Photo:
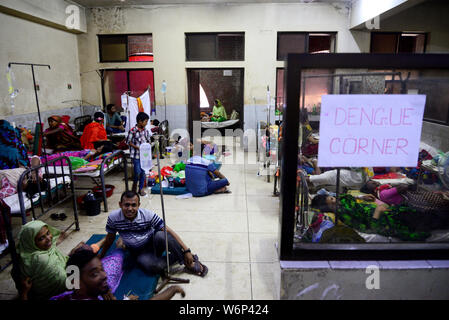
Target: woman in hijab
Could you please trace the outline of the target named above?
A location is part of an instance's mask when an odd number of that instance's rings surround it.
[[[61,117],[54,115],[48,118],[49,128],[44,131],[44,137],[46,137],[46,146],[51,149],[55,151],[61,151],[82,150],[81,146],[80,141],[74,134],[73,129],[67,124],[63,122]]]
[[[213,107],[213,110],[211,120],[213,121],[217,121],[219,122],[227,120],[227,116],[225,108],[219,99],[215,99],[215,103]]]
[[[25,300],[30,299],[38,299],[36,300],[48,299],[67,290],[66,285],[67,274],[66,267],[68,256],[64,255],[56,246],[62,240],[60,231],[39,220],[33,220],[22,226],[18,236],[19,240],[17,249],[20,261],[19,269],[21,280],[21,298]],[[116,250],[110,255],[104,258],[105,270],[110,278],[116,283],[111,283],[112,288],[116,289],[120,280],[122,272],[121,268],[124,257],[123,252]],[[103,240],[89,246],[96,253],[99,249],[103,241]],[[82,246],[89,247],[81,241],[69,254],[69,255]]]
[[[103,125],[104,115],[102,112],[96,112],[94,115],[94,121],[88,124],[85,128],[81,137],[81,144],[84,149],[95,149],[94,142],[99,141],[103,141],[107,140],[107,135],[106,130]]]

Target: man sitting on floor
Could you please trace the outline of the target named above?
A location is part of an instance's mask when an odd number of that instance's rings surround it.
[[[230,184],[226,178],[218,169],[215,163],[200,156],[192,156],[187,162],[185,170],[186,182],[186,187],[193,196],[198,197],[209,195],[215,193],[232,193],[227,188]]]
[[[146,272],[150,274],[161,274],[167,266],[166,256],[162,256],[166,249],[164,228],[167,230],[169,253],[169,263],[173,264],[178,261],[181,264],[185,264],[185,270],[194,274],[203,277],[207,274],[208,268],[200,262],[197,256],[192,254],[190,250],[173,230],[164,224],[164,222],[155,212],[145,209],[139,208],[140,204],[140,197],[135,191],[125,191],[122,195],[119,203],[120,209],[114,211],[109,215],[106,226],[107,235],[100,254],[101,259],[111,246],[115,239],[117,231],[119,233],[127,250],[130,251],[132,258],[136,260],[138,265]]]
[[[51,298],[51,300],[116,300],[115,296],[112,294],[107,281],[107,275],[103,267],[102,261],[99,258],[90,248],[85,246],[77,249],[69,258],[67,262],[67,266],[76,266],[80,271],[79,288]],[[178,286],[173,286],[168,288],[164,291],[157,295],[153,296],[150,300],[170,300],[176,293],[180,293],[184,298],[185,294],[182,288]],[[136,300],[139,297],[133,296],[130,300]]]

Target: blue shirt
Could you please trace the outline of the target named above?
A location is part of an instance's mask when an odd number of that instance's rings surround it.
[[[139,208],[136,218],[132,221],[128,220],[123,214],[121,209],[115,210],[108,216],[106,227],[106,232],[114,234],[118,232],[124,243],[128,247],[137,249],[142,247],[151,239],[155,232],[161,230],[164,226],[163,220],[153,211],[145,209]]]
[[[208,192],[208,183],[212,180],[208,172],[209,171],[213,172],[217,169],[215,164],[208,160],[198,156],[194,156],[188,160],[186,166],[185,170],[186,180],[186,187],[193,196],[205,196]]]

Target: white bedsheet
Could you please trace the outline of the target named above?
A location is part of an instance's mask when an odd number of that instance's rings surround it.
[[[21,213],[18,193],[15,194],[10,196],[3,199],[5,203],[9,206],[11,210],[11,214],[16,214],[16,215]],[[59,177],[56,179],[53,178],[48,180],[50,180],[50,185],[52,189],[58,184],[59,185],[63,183],[63,177]],[[26,193],[23,193],[24,203],[26,211],[27,210],[31,208],[31,202],[26,195]],[[66,184],[69,184],[71,181],[69,176],[64,176],[64,180]],[[33,202],[36,202],[39,198],[39,194],[37,193],[32,198]]]
[[[234,120],[229,120],[221,122],[209,121],[211,122],[201,122],[201,127],[204,128],[222,128],[234,125],[236,123],[240,120],[238,119]]]

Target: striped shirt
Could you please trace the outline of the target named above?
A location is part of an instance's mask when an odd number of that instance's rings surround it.
[[[131,129],[128,133],[128,135],[126,139],[126,143],[128,144],[132,143],[136,146],[139,146],[143,143],[148,142],[146,143],[151,143],[150,136],[151,138],[152,133],[149,132],[146,128],[142,129],[138,129],[137,125]],[[140,150],[130,147],[130,158],[135,159],[140,159]]]
[[[140,248],[146,244],[152,237],[154,233],[160,230],[164,227],[164,222],[155,212],[145,209],[139,208],[136,218],[132,221],[128,220],[123,214],[121,209],[115,210],[108,216],[106,227],[106,232],[114,234],[118,232],[124,243],[127,247],[134,248]]]

